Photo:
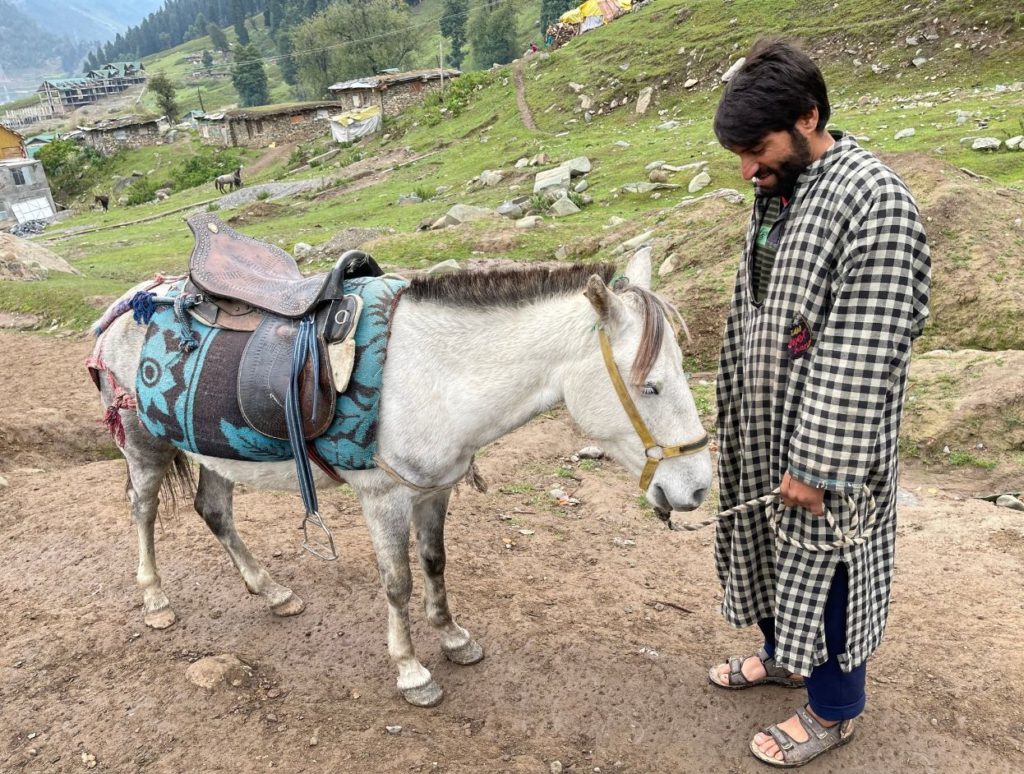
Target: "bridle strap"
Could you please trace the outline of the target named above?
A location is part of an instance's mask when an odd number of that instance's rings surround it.
[[[601,350],[605,365],[620,402],[645,448],[647,460],[640,477],[640,489],[646,493],[659,462],[668,458],[695,454],[705,449],[709,443],[709,436],[705,431],[700,438],[695,441],[675,446],[662,446],[657,443],[641,417],[614,360],[610,341],[604,329],[599,327],[598,333]]]

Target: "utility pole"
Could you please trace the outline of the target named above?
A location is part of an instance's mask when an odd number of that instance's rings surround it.
[[[200,106],[201,111],[205,114],[205,109],[202,98],[201,94],[201,90],[198,86],[197,89],[197,95],[199,100]]]
[[[444,78],[443,55],[443,36],[439,40],[439,62],[440,82],[440,86],[442,93],[444,86]]]

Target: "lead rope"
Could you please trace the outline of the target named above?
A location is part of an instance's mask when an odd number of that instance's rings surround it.
[[[786,533],[781,527],[778,505],[780,501],[780,489],[776,488],[769,494],[751,500],[721,512],[715,516],[700,522],[682,523],[673,528],[686,531],[695,531],[714,524],[723,519],[753,511],[760,506],[764,507],[765,515],[777,539],[783,542],[810,552],[828,552],[850,546],[862,545],[871,537],[877,525],[877,504],[874,496],[865,484],[862,490],[867,499],[867,517],[861,526],[860,512],[851,495],[845,495],[851,511],[851,528],[849,533],[843,533],[830,510],[825,508],[823,517],[838,538],[830,543],[818,544],[797,540]]]

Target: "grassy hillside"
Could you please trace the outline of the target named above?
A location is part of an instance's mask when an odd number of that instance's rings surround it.
[[[1024,24],[1018,0],[993,0],[972,5],[944,0],[897,7],[881,0],[843,2],[658,0],[551,53],[492,71],[465,75],[440,99],[388,121],[383,134],[343,151],[324,165],[283,179],[316,179],[308,193],[223,211],[224,219],[242,215],[241,230],[291,249],[297,241],[318,245],[348,226],[394,229],[368,246],[383,266],[416,269],[445,259],[606,260],[623,240],[652,229],[657,266],[672,255],[675,268],[659,279],[660,289],[681,307],[694,334],[687,365],[694,370],[712,369],[749,206],[720,199],[694,205],[686,187],[692,172],[671,177],[681,188],[642,195],[625,193],[625,184],[647,180],[646,164],[659,159],[675,165],[706,160],[714,188],[733,188],[750,198],[734,156],[717,145],[710,122],[722,88],[720,76],[761,34],[797,34],[823,67],[834,100],[832,125],[852,132],[902,174],[919,200],[932,243],[934,267],[933,317],[920,348],[1024,350],[1024,152],[981,153],[970,149],[970,137],[1006,138],[1024,133],[1024,89],[1016,63],[1024,60]],[[206,207],[212,192],[207,186],[176,193],[167,201],[102,213],[83,212],[47,234],[45,243],[84,272],[82,277],[0,285],[0,310],[30,312],[69,328],[82,328],[98,314],[95,297],[109,297],[157,271],[179,272],[185,267],[190,238],[181,220],[187,206]],[[515,160],[543,152],[553,164],[585,154],[595,167],[587,177],[594,202],[580,213],[524,232],[505,220],[419,233],[420,221],[437,218],[456,202],[494,207],[514,195],[530,194],[537,168],[516,169]],[[146,64],[152,71],[166,67],[184,73],[183,55],[205,47],[196,40]],[[538,130],[527,130],[516,105],[516,67],[521,67],[525,98]],[[267,180],[285,173],[287,149],[277,149],[254,179]],[[478,189],[467,184],[484,169],[501,169],[506,176],[498,186]],[[643,87],[655,89],[651,107],[644,116],[633,109]],[[156,158],[128,154],[121,165],[154,170]],[[415,206],[396,204],[401,194],[442,192]],[[189,153],[188,141],[159,149],[160,159]],[[202,89],[208,110],[214,93],[233,100],[221,82]],[[438,14],[441,0],[424,0],[417,15]],[[580,106],[584,96],[592,103],[589,122]],[[915,128],[912,138],[894,139],[903,128]],[[114,228],[150,216],[149,222]],[[75,236],[74,229],[101,229]]]

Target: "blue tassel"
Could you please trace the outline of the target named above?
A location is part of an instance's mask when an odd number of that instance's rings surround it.
[[[155,297],[154,293],[144,291],[140,291],[133,296],[130,303],[133,310],[133,317],[136,323],[148,324],[156,310]]]

